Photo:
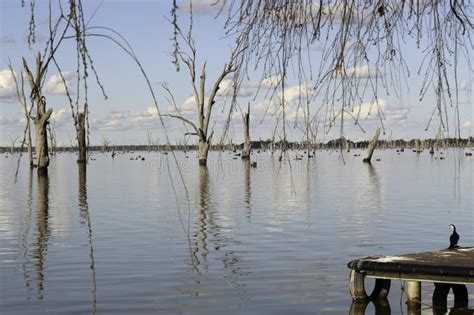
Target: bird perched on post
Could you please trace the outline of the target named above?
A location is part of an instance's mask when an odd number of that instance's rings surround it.
[[[453,232],[450,237],[450,244],[449,249],[452,249],[459,248],[458,243],[460,237],[458,233],[456,232],[456,228],[454,224],[450,224],[450,226]]]

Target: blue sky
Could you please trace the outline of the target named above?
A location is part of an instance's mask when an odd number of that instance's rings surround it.
[[[164,143],[164,133],[153,108],[153,103],[143,78],[133,61],[109,41],[99,38],[90,38],[88,42],[89,50],[109,98],[105,100],[91,77],[89,95],[92,144],[100,144],[104,136],[115,144],[147,144],[147,132],[152,133],[154,139]],[[194,108],[190,98],[192,91],[186,68],[176,73],[170,54],[172,50],[172,28],[166,18],[170,18],[171,1],[129,1],[105,0],[91,21],[91,25],[112,27],[126,37],[148,73],[158,98],[161,111],[168,112],[170,107],[159,84],[166,82],[183,111],[192,119]],[[30,51],[25,40],[29,23],[29,6],[22,8],[19,0],[1,0],[0,5],[1,18],[0,33],[1,52],[0,67],[0,145],[7,145],[10,139],[23,134],[22,112],[15,98],[7,65],[10,58],[16,71],[21,71],[21,57],[25,56],[29,61],[37,50],[43,50],[45,37],[47,33],[47,1],[38,1],[36,14],[38,41]],[[416,49],[414,43],[408,42],[404,49],[411,75],[408,81],[409,89],[404,89],[401,97],[383,94],[380,98],[386,117],[384,122],[387,133],[384,137],[400,138],[431,137],[436,136],[436,121],[430,131],[424,131],[436,99],[431,90],[422,101],[417,101],[422,78],[415,73],[422,57],[420,50]],[[229,51],[229,39],[224,38],[222,19],[215,19],[216,9],[210,5],[212,0],[194,0],[195,17],[194,32],[199,62],[207,61],[208,87],[225,64]],[[57,73],[53,69],[49,73],[45,89],[48,105],[54,108],[53,121],[60,145],[69,145],[75,137],[69,106],[59,82]],[[261,75],[257,69],[240,93],[239,104],[246,104],[251,100],[251,137],[256,140],[270,138],[276,119],[269,114],[262,120],[266,102],[264,92],[254,101],[253,97]],[[472,128],[473,116],[471,68],[461,66],[459,70],[460,94],[461,136],[468,137]],[[368,139],[379,124],[375,114],[360,121],[366,133],[349,121],[344,127],[344,136],[355,140]],[[75,60],[74,42],[70,41],[63,46],[57,56],[64,73],[74,82]],[[181,123],[175,120],[166,119],[166,124],[171,141],[181,140],[184,129]],[[293,128],[293,121],[297,115],[296,106],[288,106],[289,136],[291,140],[301,140],[303,136],[300,130]],[[216,132],[219,136],[228,108],[221,100],[214,113]],[[242,132],[240,114],[236,113],[229,133],[236,142],[241,141]],[[320,132],[319,141],[326,141],[339,136],[340,129],[337,124],[328,133]],[[86,19],[91,16],[100,1],[84,1]],[[290,76],[287,91],[290,98],[296,98],[297,84],[295,79]],[[315,64],[320,60],[320,52],[316,49],[310,53]],[[367,98],[361,106],[362,112],[367,111],[371,100]],[[180,16],[182,24],[188,22],[184,10]],[[316,100],[311,106],[313,112],[321,106]],[[449,112],[451,126],[454,119],[454,110]],[[317,117],[323,125],[325,117]],[[194,143],[195,139],[191,138],[188,143]]]

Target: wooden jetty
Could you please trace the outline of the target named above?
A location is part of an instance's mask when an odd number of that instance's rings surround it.
[[[446,249],[435,251],[394,256],[369,256],[349,262],[347,266],[351,269],[350,278],[350,292],[354,302],[376,301],[385,299],[389,293],[391,280],[407,280],[406,287],[408,310],[417,312],[421,306],[421,282],[433,282],[435,286],[433,294],[433,307],[440,309],[447,309],[447,294],[452,288],[454,295],[454,308],[468,308],[468,294],[466,285],[474,285],[474,247],[461,247],[454,249]],[[375,285],[372,293],[367,295],[364,284],[364,278],[375,278]]]

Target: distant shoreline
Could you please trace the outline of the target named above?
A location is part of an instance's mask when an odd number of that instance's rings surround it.
[[[382,149],[413,148],[417,147],[417,142],[420,149],[428,149],[457,148],[474,147],[474,137],[469,138],[419,139],[414,139],[407,141],[402,139],[389,141],[390,140],[379,140],[377,143],[377,148]],[[109,145],[108,146],[98,145],[89,146],[88,151],[98,152],[117,151],[171,151],[169,150],[192,151],[197,150],[197,145],[184,145],[180,144],[166,145],[148,145]],[[367,148],[369,141],[360,141],[356,142],[339,138],[325,143],[309,144],[310,150],[323,149],[335,149],[340,148],[361,149]],[[270,150],[272,144],[270,140],[264,141],[251,141],[251,148],[255,150]],[[212,150],[241,150],[244,144],[216,144],[211,147]],[[289,150],[304,150],[309,148],[306,142],[287,142],[285,147]],[[73,152],[79,149],[75,146],[60,146],[51,149],[55,152]],[[0,146],[0,153],[20,152],[20,146],[13,147]],[[274,143],[274,151],[279,150],[283,143],[280,141]],[[23,145],[23,152],[27,152],[27,146]]]

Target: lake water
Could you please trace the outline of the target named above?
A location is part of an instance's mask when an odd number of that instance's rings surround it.
[[[460,245],[474,246],[473,159],[456,150],[437,151],[433,157],[427,153],[416,154],[408,150],[399,154],[393,150],[375,152],[373,165],[362,163],[363,151],[352,151],[343,156],[337,151],[317,151],[315,159],[294,160],[294,152],[288,153],[292,163],[278,161],[267,152],[251,155],[258,164],[256,169],[227,153],[211,152],[207,170],[198,166],[195,151],[185,158],[183,152],[175,152],[186,186],[184,185],[171,154],[140,152],[121,154],[112,159],[109,154],[94,153],[87,169],[77,167],[75,154],[62,153],[52,157],[48,178],[39,178],[26,167],[26,157],[15,184],[14,175],[17,156],[0,157],[0,314],[61,313],[135,314],[139,313],[180,314],[349,314],[351,300],[348,290],[348,261],[367,255],[392,255],[445,248],[449,245],[450,223],[455,223],[461,236]],[[400,283],[394,281],[389,296],[391,314],[407,313]],[[430,314],[432,284],[423,285],[424,314]],[[368,304],[366,314],[375,313],[374,305]],[[473,305],[474,289],[472,285],[468,289]],[[129,159],[139,155],[144,156],[146,161]]]

